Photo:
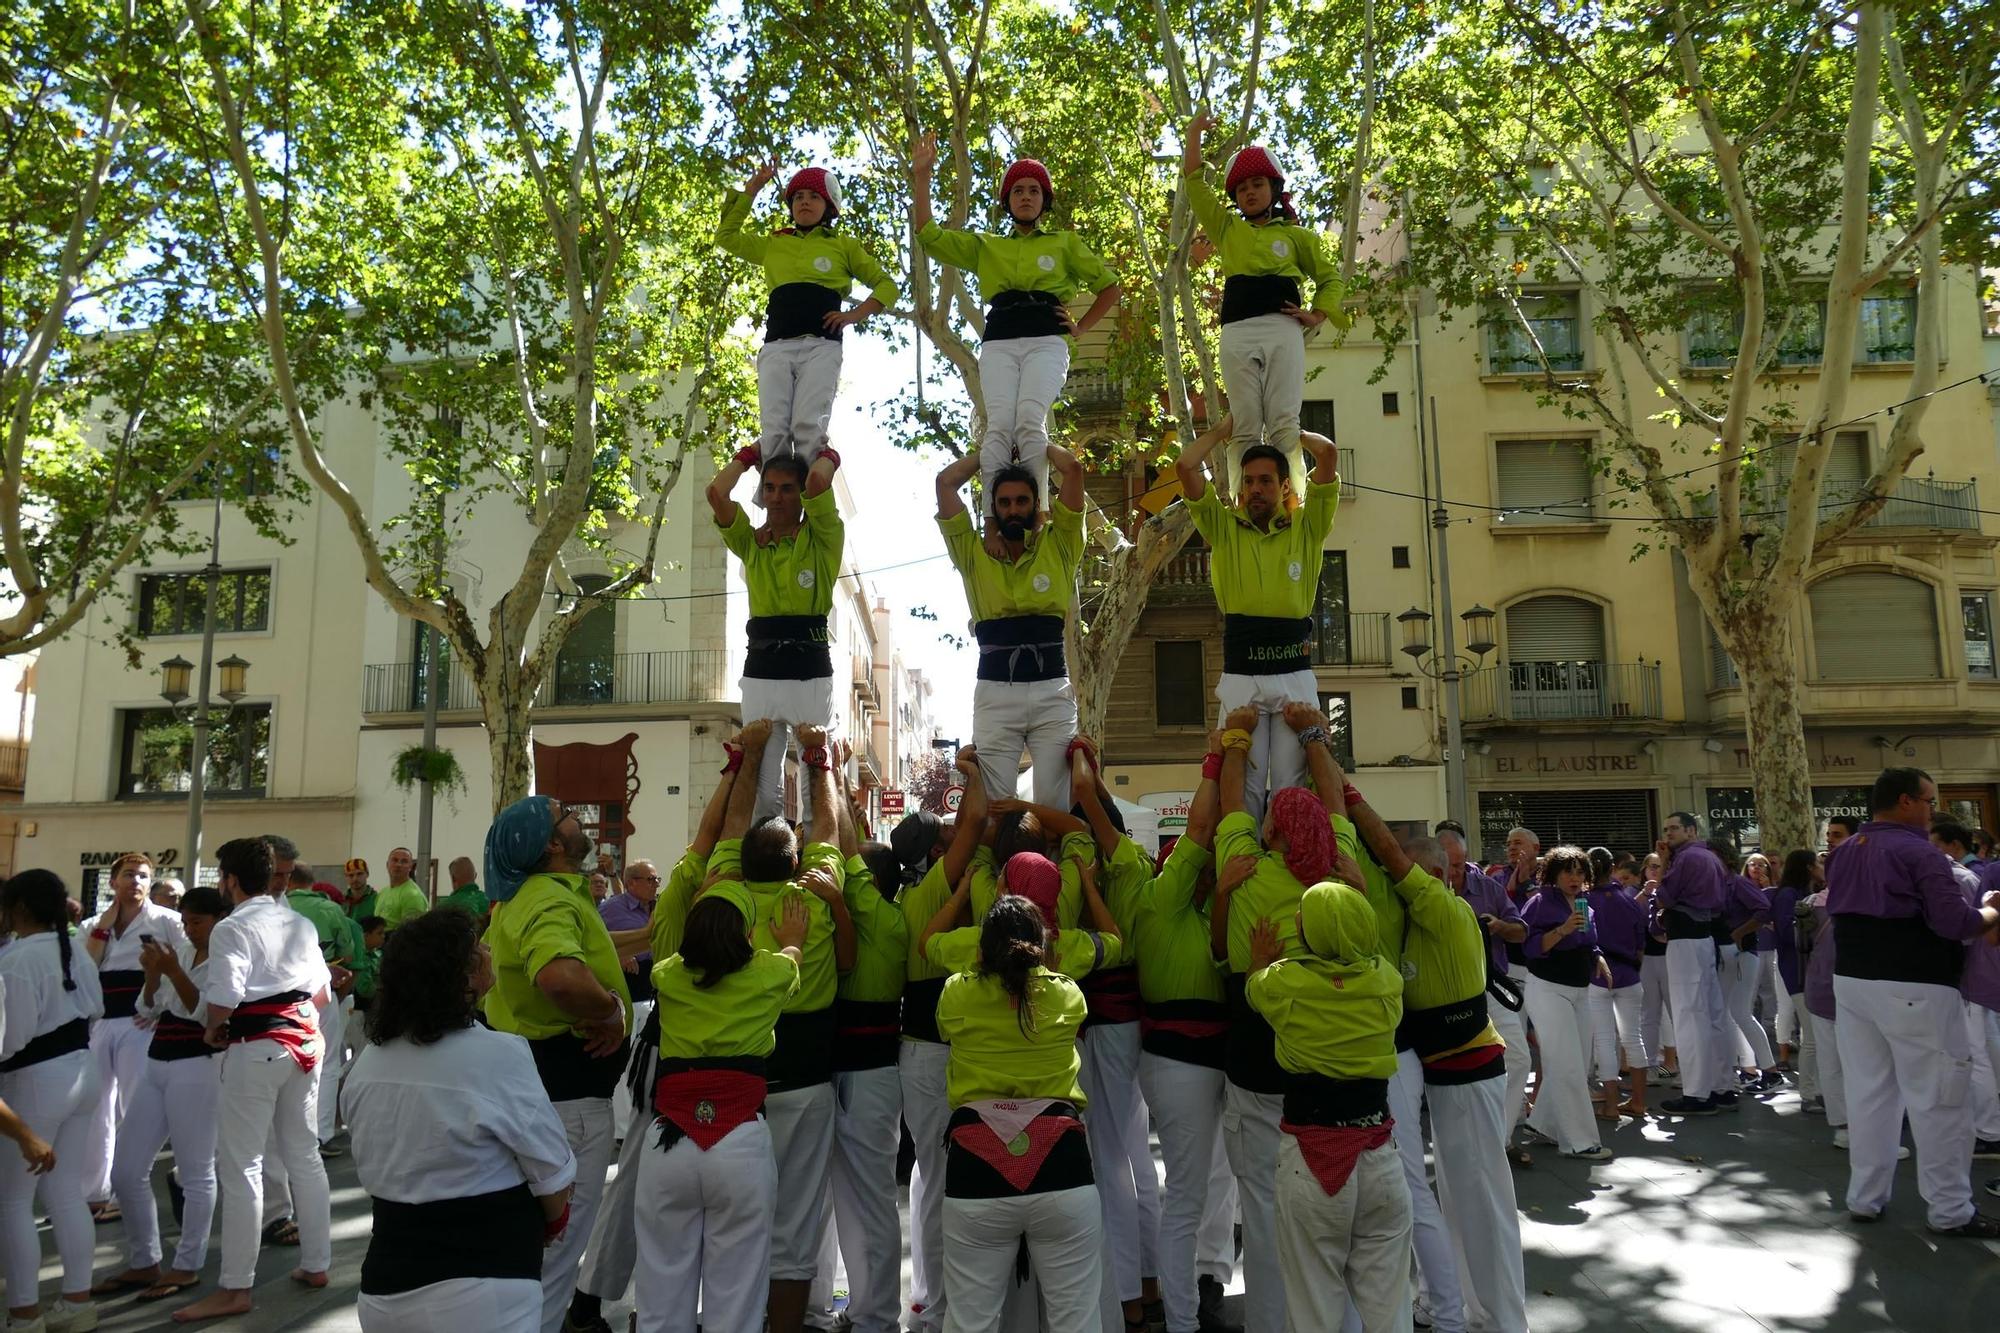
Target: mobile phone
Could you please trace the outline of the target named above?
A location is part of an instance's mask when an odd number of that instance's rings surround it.
[[[141,933],[139,937],[143,944],[153,944],[154,938],[150,933]]]

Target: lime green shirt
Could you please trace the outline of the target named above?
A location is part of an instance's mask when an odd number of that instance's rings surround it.
[[[655,960],[663,960],[677,953],[683,936],[687,916],[706,874],[707,860],[690,847],[670,871],[664,884],[656,897],[650,919],[651,943],[650,953]]]
[[[924,930],[952,896],[953,886],[946,880],[943,860],[932,863],[919,883],[904,890],[897,900],[905,925],[906,951],[906,977],[908,981],[930,980],[951,975],[952,969],[932,963],[920,950]]]
[[[363,945],[350,965],[355,974],[353,993],[357,999],[370,1000],[375,995],[380,963],[380,949],[369,949],[365,947],[365,936],[361,936]],[[356,930],[357,937],[361,935],[357,925]]]
[[[937,521],[952,561],[960,576],[974,621],[1029,615],[1064,615],[1074,602],[1083,541],[1083,515],[1055,499],[1050,519],[1028,535],[1022,555],[1014,560],[995,559],[986,552],[969,513],[963,510]]]
[[[800,968],[785,954],[759,949],[745,966],[703,989],[697,983],[702,974],[686,965],[677,953],[655,964],[651,974],[661,1012],[673,1017],[661,1023],[660,1053],[663,1059],[691,1059],[769,1056],[775,1049],[775,1025],[789,998],[800,988]]]
[[[831,607],[844,549],[844,524],[839,515],[832,488],[802,500],[805,521],[796,534],[759,546],[749,519],[739,504],[729,525],[718,524],[724,544],[743,564],[751,616],[826,615]]]
[[[857,239],[834,231],[824,224],[802,231],[788,227],[769,234],[751,234],[743,231],[751,210],[751,198],[740,190],[731,190],[725,198],[715,243],[727,252],[762,266],[768,290],[795,283],[813,283],[846,295],[857,281],[870,289],[869,294],[886,308],[894,304],[898,291],[897,284]]]
[[[424,913],[429,908],[423,891],[414,881],[406,881],[381,891],[377,899],[375,914],[382,917],[391,932],[406,920]]]
[[[1338,499],[1338,481],[1307,484],[1305,500],[1295,512],[1276,516],[1268,530],[1261,531],[1237,510],[1225,506],[1214,486],[1207,486],[1200,497],[1187,500],[1193,525],[1210,546],[1210,578],[1218,606],[1226,614],[1295,618],[1312,614],[1322,565],[1322,547],[1333,525]]]
[[[1138,898],[1132,921],[1132,940],[1142,998],[1149,1003],[1195,1000],[1221,1002],[1226,999],[1221,970],[1211,956],[1211,921],[1206,902],[1199,906],[1193,901],[1201,872],[1212,863],[1210,851],[1184,836],[1176,842],[1159,874],[1150,880]]]
[[[1462,1002],[1485,991],[1487,953],[1485,933],[1471,904],[1414,864],[1407,875],[1392,888],[1405,907],[1409,929],[1403,939],[1402,966],[1405,1005],[1412,1010],[1432,1009]]]
[[[629,1029],[631,1013],[629,992],[617,953],[589,891],[587,876],[576,874],[532,875],[512,898],[493,906],[484,939],[492,957],[494,984],[485,999],[485,1014],[491,1027],[535,1040],[573,1031],[573,1021],[535,985],[543,968],[560,959],[573,958],[583,962],[601,985],[621,1000]]]
[[[939,1032],[952,1045],[947,1070],[947,1100],[955,1108],[977,1100],[1063,1098],[1082,1108],[1087,1104],[1078,1080],[1080,1063],[1075,1039],[1088,1012],[1081,988],[1067,978],[1036,967],[1030,973],[1028,1002],[1032,1007],[1032,1028],[1024,1032],[1016,1010],[999,979],[966,972],[951,977],[945,984],[937,1012]]]
[[[1065,929],[1058,932],[1054,950],[1054,967],[1049,970],[1074,980],[1081,980],[1093,971],[1122,965],[1126,956],[1121,940],[1116,935],[1102,935],[1082,929]],[[980,927],[964,927],[932,935],[926,947],[926,956],[931,963],[947,972],[963,974],[976,972],[979,967]]]
[[[1059,928],[1066,929],[1076,925],[1081,918],[1083,899],[1078,858],[1095,863],[1097,858],[1094,840],[1088,833],[1070,833],[1061,838],[1056,856],[1061,882],[1057,903],[1057,921]],[[970,903],[975,921],[982,921],[1000,895],[1000,869],[993,848],[983,845],[975,849],[971,867],[972,880]],[[920,932],[927,919],[916,927]]]
[[[899,999],[904,989],[909,936],[901,908],[880,894],[866,863],[857,855],[846,860],[843,894],[856,935],[856,958],[854,967],[838,981],[837,994],[840,999],[864,1002],[885,1002]]]
[[[1379,954],[1350,965],[1311,956],[1283,959],[1249,976],[1246,989],[1248,1000],[1272,1025],[1279,1064],[1288,1071],[1341,1079],[1391,1079],[1398,1072],[1394,1033],[1402,1014],[1402,981],[1394,965]]]
[[[1224,816],[1217,829],[1215,855],[1217,865],[1224,865],[1237,856],[1248,855],[1258,859],[1253,874],[1233,891],[1229,908],[1227,938],[1228,970],[1234,974],[1249,971],[1251,934],[1258,919],[1270,918],[1286,957],[1300,952],[1296,916],[1305,889],[1287,868],[1281,855],[1262,849],[1256,824],[1246,812],[1238,811]]]
[[[476,883],[467,883],[438,901],[439,908],[447,907],[464,912],[477,920],[484,920],[490,905],[486,896]]]
[[[918,232],[917,242],[929,255],[950,266],[974,273],[982,294],[988,302],[1003,291],[1050,292],[1066,301],[1080,292],[1095,293],[1113,284],[1113,277],[1100,258],[1085,247],[1075,232],[1032,230],[1000,234],[948,229],[933,221]]]
[[[1129,837],[1122,837],[1108,861],[1100,869],[1100,886],[1108,909],[1125,937],[1130,938],[1137,913],[1153,876],[1152,861]]]
[[[289,890],[286,895],[287,906],[314,924],[323,955],[329,963],[354,958],[363,951],[360,931],[339,905],[318,892],[310,890]]]
[[[1235,206],[1218,195],[1202,174],[1194,173],[1182,177],[1195,218],[1215,246],[1224,276],[1284,276],[1313,284],[1314,294],[1309,307],[1325,313],[1336,328],[1347,328],[1351,320],[1341,304],[1346,292],[1338,274],[1337,262],[1323,252],[1320,234],[1309,228],[1277,219],[1256,224],[1243,217]]]
[[[808,934],[801,954],[800,985],[785,1005],[785,1012],[813,1012],[831,1007],[836,997],[838,977],[832,911],[826,903],[813,895],[804,893],[792,881],[762,882],[742,880],[741,839],[724,839],[717,844],[708,862],[708,871],[724,881],[740,882],[758,906],[759,914],[751,936],[756,947],[776,952],[778,946],[774,931],[786,895],[802,895],[808,909]],[[840,885],[844,880],[844,862],[836,848],[825,843],[807,843],[800,857],[800,874],[815,868],[826,868]]]
[[[1403,957],[1403,945],[1406,929],[1404,900],[1398,894],[1383,868],[1359,841],[1353,824],[1345,816],[1330,816],[1337,844],[1361,867],[1364,884],[1348,886],[1360,891],[1374,910],[1382,955],[1400,970]]]

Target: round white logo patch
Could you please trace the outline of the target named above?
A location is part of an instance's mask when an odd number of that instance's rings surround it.
[[[1048,591],[1051,585],[1050,577],[1045,573],[1037,573],[1032,580],[1032,586],[1037,593],[1043,593]]]
[[[815,572],[810,569],[802,569],[797,573],[796,582],[801,589],[809,589],[814,586],[816,579]],[[1294,578],[1298,577],[1295,571]]]
[[[1295,560],[1288,565],[1288,575],[1290,580],[1294,582],[1300,581],[1302,574],[1302,567],[1300,562]]]
[[[1291,251],[1288,241],[1281,237],[1271,239],[1271,250],[1273,254],[1282,257],[1288,256]]]
[[[828,257],[823,255],[816,257],[813,261],[813,266],[815,270],[823,274],[832,272],[832,260]]]
[[[1055,258],[1051,255],[1044,254],[1037,257],[1037,266],[1043,272],[1053,272],[1056,266]]]

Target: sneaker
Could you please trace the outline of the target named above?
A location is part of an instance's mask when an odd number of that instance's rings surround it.
[[[1860,1224],[1871,1224],[1881,1221],[1882,1212],[1866,1212],[1849,1208],[1848,1215],[1850,1221]]]
[[[1752,1086],[1755,1091],[1766,1092],[1782,1089],[1785,1085],[1785,1079],[1777,1070],[1765,1070]]]
[[[1849,1145],[1849,1140],[1847,1128],[1843,1126],[1835,1129],[1832,1141],[1832,1147],[1839,1150],[1846,1150]]]
[[[1715,1105],[1718,1110],[1734,1112],[1741,1110],[1741,1099],[1739,1094],[1735,1089],[1714,1094],[1710,1099]]]
[[[563,1333],[612,1333],[611,1327],[601,1314],[580,1320],[573,1314],[566,1314],[563,1326]]]
[[[98,1309],[94,1300],[78,1303],[58,1301],[43,1313],[43,1322],[49,1333],[91,1333],[99,1327]]]
[[[1223,1283],[1213,1276],[1203,1276],[1198,1279],[1198,1297],[1197,1320],[1200,1333],[1243,1333],[1240,1326],[1230,1324],[1225,1317],[1224,1306],[1225,1289]]]
[[[2000,1199],[2000,1178],[1995,1178],[1986,1182],[1983,1187],[1984,1191],[1990,1196]]]
[[[1669,1069],[1664,1066],[1656,1066],[1649,1080],[1654,1084],[1659,1086],[1682,1087],[1681,1072],[1677,1069]]]
[[[1970,1220],[1956,1227],[1942,1228],[1927,1225],[1927,1230],[1936,1235],[1980,1239],[2000,1239],[2000,1220],[1976,1212]]]
[[[1531,1125],[1524,1124],[1523,1129],[1528,1141],[1533,1144],[1541,1146],[1554,1147],[1559,1145],[1555,1139]]]
[[[1684,1096],[1663,1101],[1658,1108],[1663,1114],[1688,1117],[1714,1115],[1718,1109],[1713,1099]]]
[[[2000,1160],[2000,1140],[1982,1139],[1976,1139],[1973,1155],[1976,1160]]]
[[[1613,1159],[1614,1155],[1613,1151],[1600,1144],[1584,1149],[1573,1151],[1566,1151],[1562,1155],[1567,1158],[1591,1162],[1605,1162]]]
[[[41,1315],[28,1320],[20,1320],[10,1316],[6,1317],[4,1327],[7,1333],[47,1333],[47,1326]]]
[[[1803,1099],[1801,1103],[1801,1112],[1808,1115],[1823,1116],[1827,1113],[1823,1097],[1814,1097],[1807,1099]]]
[[[1426,1297],[1421,1294],[1414,1298],[1412,1309],[1412,1321],[1415,1328],[1422,1329],[1431,1329],[1434,1325],[1434,1319]]]

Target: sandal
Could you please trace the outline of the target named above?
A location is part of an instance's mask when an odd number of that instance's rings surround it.
[[[1533,1167],[1533,1157],[1526,1147],[1517,1144],[1509,1146],[1507,1154],[1512,1164],[1518,1167]]]
[[[134,1298],[137,1303],[151,1303],[170,1298],[199,1285],[200,1281],[199,1277],[194,1277],[185,1282],[175,1282],[161,1281],[141,1292]]]
[[[133,1276],[123,1273],[93,1283],[89,1291],[92,1296],[117,1296],[127,1291],[146,1289],[158,1283],[158,1269],[150,1276]]]
[[[282,1246],[298,1246],[300,1242],[299,1232],[295,1220],[291,1218],[283,1218],[275,1220],[263,1228],[262,1237],[264,1243]]]
[[[122,1212],[118,1204],[114,1202],[109,1202],[92,1206],[90,1210],[93,1222],[100,1225],[121,1220]]]

